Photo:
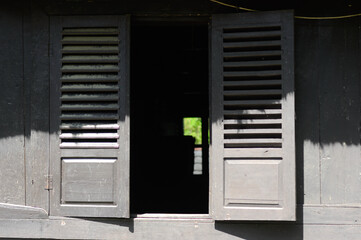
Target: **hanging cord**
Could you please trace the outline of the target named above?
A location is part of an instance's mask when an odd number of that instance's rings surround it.
[[[294,18],[302,19],[317,20],[323,20],[340,19],[349,18],[354,17],[361,16],[361,13],[356,13],[358,14],[346,15],[339,16],[323,17],[316,17],[298,16],[294,16]],[[219,0],[209,0],[209,1],[225,6],[241,10],[252,12],[259,11],[257,10],[251,9],[237,6],[233,5],[218,1]]]

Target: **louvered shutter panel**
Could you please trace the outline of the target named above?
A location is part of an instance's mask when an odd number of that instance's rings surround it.
[[[128,69],[129,55],[129,21],[127,17],[107,16],[86,16],[82,17],[52,17],[51,22],[51,44],[52,48],[51,65],[51,164],[50,173],[53,177],[53,188],[50,195],[51,206],[50,211],[51,215],[94,217],[129,217],[129,105],[128,101],[129,89]]]
[[[212,103],[211,178],[211,212],[215,219],[220,220],[295,220],[295,141],[294,106],[293,13],[288,11],[279,12],[262,12],[212,16],[211,53]]]

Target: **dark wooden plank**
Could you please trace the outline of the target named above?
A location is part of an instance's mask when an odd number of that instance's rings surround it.
[[[48,173],[49,149],[49,92],[49,49],[48,45],[49,39],[49,18],[39,5],[32,1],[27,11],[31,11],[30,15],[26,17],[24,29],[25,33],[25,44],[24,55],[26,60],[25,65],[25,79],[30,82],[28,91],[30,92],[29,106],[30,116],[27,121],[30,123],[30,136],[27,136],[26,153],[26,201],[27,205],[42,208],[49,212],[48,204],[49,198],[49,193],[44,189],[45,185],[45,177]]]
[[[360,125],[359,78],[359,52],[354,50],[359,48],[359,26],[353,23],[354,19],[327,26],[320,26],[320,42],[319,53],[322,57],[319,66],[319,77],[321,85],[326,87],[320,93],[320,138],[322,147],[321,150],[321,203],[328,204],[361,204],[361,181],[360,177],[361,167],[355,160],[360,158],[360,140],[359,129]]]
[[[23,30],[22,7],[16,4],[3,4],[0,11],[0,44],[2,47],[0,57],[1,66],[0,71],[1,86],[0,91],[0,162],[1,166],[0,181],[2,186],[0,189],[0,202],[25,205],[25,181],[24,146],[25,142],[24,101],[23,60]]]
[[[295,57],[296,65],[295,69],[296,81],[296,113],[297,117],[296,122],[296,130],[297,182],[297,203],[316,204],[320,204],[320,148],[319,135],[320,131],[319,127],[320,121],[320,112],[319,106],[320,86],[318,74],[321,54],[319,52],[319,46],[323,44],[318,38],[318,26],[317,22],[313,23],[301,21],[296,21],[295,36]]]

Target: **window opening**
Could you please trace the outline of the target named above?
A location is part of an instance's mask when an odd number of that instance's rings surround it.
[[[131,130],[131,147],[130,151],[131,173],[130,185],[131,197],[131,213],[135,214],[146,213],[182,213],[189,214],[208,213],[208,142],[207,137],[209,112],[208,99],[208,25],[183,25],[179,23],[175,24],[161,24],[139,24],[132,26],[131,39]],[[185,134],[184,122],[190,116],[201,121],[201,140],[191,135]],[[201,150],[201,170],[195,171],[195,149]]]
[[[195,142],[194,149],[194,156],[193,175],[202,175],[203,167],[203,149],[208,147],[209,141],[209,127],[208,130],[206,126],[203,122],[201,117],[187,117],[183,118],[183,135],[186,136],[191,136],[193,137]],[[203,132],[205,127],[207,130],[207,136],[204,136]]]

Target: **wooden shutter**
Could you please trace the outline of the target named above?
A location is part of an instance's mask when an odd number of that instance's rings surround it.
[[[86,16],[82,17],[51,17],[51,110],[51,146],[50,173],[53,183],[53,188],[50,195],[51,206],[50,211],[51,215],[94,217],[129,217],[129,104],[128,100],[129,90],[128,64],[129,60],[129,22],[127,17],[107,16]]]
[[[286,11],[279,12],[262,12],[213,16],[212,21],[211,36],[212,119],[211,162],[211,212],[216,220],[295,220],[295,145],[294,102],[293,17],[292,12]]]

